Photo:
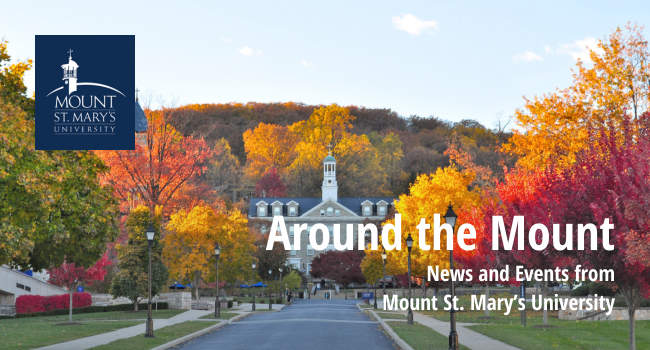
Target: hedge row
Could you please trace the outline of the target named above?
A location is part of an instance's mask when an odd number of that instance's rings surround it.
[[[73,314],[75,314],[105,312],[122,311],[133,311],[134,307],[133,304],[117,304],[119,305],[101,306],[90,306],[77,308],[73,308]],[[0,317],[0,319],[7,318],[15,318],[38,317],[69,315],[69,309],[56,309],[49,311],[32,313],[22,314],[17,314],[13,317],[7,316]],[[166,302],[159,302],[157,305],[157,309],[169,309],[169,304]],[[147,310],[147,303],[140,303],[138,306],[139,310]],[[156,309],[155,303],[152,303],[152,308]]]
[[[16,313],[21,314],[52,311],[52,310],[59,309],[69,308],[70,298],[70,294],[63,294],[61,295],[46,296],[36,295],[22,295],[17,298],[15,303],[16,307]],[[73,308],[77,308],[86,307],[92,305],[92,298],[90,293],[73,293]]]

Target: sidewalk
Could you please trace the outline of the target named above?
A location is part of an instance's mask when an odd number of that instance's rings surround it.
[[[146,330],[146,323],[121,329],[115,331],[78,339],[75,340],[39,348],[37,350],[56,350],[60,349],[73,350],[83,350],[102,345],[107,344],[115,340],[133,337],[139,335],[144,334]],[[154,319],[154,330],[179,323],[197,319],[203,316],[213,313],[215,311],[190,310],[168,319]]]

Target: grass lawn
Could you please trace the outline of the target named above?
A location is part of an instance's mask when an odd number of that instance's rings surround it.
[[[144,323],[141,321],[122,321],[100,322],[87,322],[82,325],[70,326],[56,326],[56,324],[63,322],[67,322],[67,316],[50,317],[11,319],[0,320],[0,336],[2,349],[32,349],[108,332],[123,328],[132,326]],[[79,316],[84,314],[74,315],[73,320],[80,320]]]
[[[399,337],[416,350],[447,350],[449,347],[449,341],[447,336],[442,335],[431,329],[416,322],[414,325],[408,325],[404,322],[392,322],[388,321],[387,323]],[[467,347],[460,345],[460,350],[470,350]]]
[[[221,315],[220,319],[229,319],[236,316],[241,315],[237,313],[235,313],[221,312],[220,315]],[[202,319],[216,319],[213,312],[210,314],[199,318]]]
[[[146,338],[142,335],[118,340],[112,342],[108,344],[92,348],[94,350],[112,350],[135,349],[150,349],[198,331],[205,328],[215,325],[215,323],[207,322],[195,322],[188,321],[159,329],[154,332],[155,338]]]
[[[521,323],[520,311],[516,309],[517,305],[513,305],[511,312],[505,316],[506,309],[490,311],[490,319],[483,319],[484,310],[471,311],[471,300],[469,295],[459,296],[458,306],[465,310],[458,310],[456,314],[457,321],[463,323],[509,324],[517,325]],[[438,310],[415,311],[449,323],[450,316],[449,311],[444,311],[442,307]],[[543,315],[543,311],[536,311],[531,309],[531,304],[527,302],[527,308],[526,315],[528,324],[541,324],[541,319]],[[548,311],[548,319],[558,319],[558,311]],[[493,298],[499,298],[512,297],[508,294],[504,293],[491,296]],[[445,305],[443,301],[442,305]]]
[[[377,312],[377,316],[378,314],[383,320],[396,319],[407,319],[407,317],[405,314],[393,313],[389,313]]]
[[[107,320],[139,320],[146,319],[148,315],[146,310],[142,310],[137,312],[127,312],[121,311],[78,314],[73,314],[73,321],[77,322],[78,321]],[[187,311],[185,310],[152,310],[152,317],[155,319],[167,319]],[[62,322],[68,322],[68,315],[62,315],[49,317],[47,318],[53,320],[58,320]]]
[[[509,344],[524,350],[559,349],[582,349],[596,350],[625,349],[629,348],[628,337],[629,321],[573,321],[554,319],[549,319],[549,323],[560,327],[546,328],[523,327],[519,325],[479,325],[468,327],[473,330]],[[650,321],[640,321],[636,320],[636,349],[650,349]]]

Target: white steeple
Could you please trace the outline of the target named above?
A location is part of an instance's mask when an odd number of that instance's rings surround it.
[[[73,92],[77,91],[77,70],[79,66],[76,62],[72,60],[71,55],[73,51],[71,48],[68,52],[69,52],[69,63],[61,66],[63,68],[64,72],[63,80],[66,80],[65,84],[68,84],[69,88],[69,95]]]
[[[324,178],[322,186],[322,201],[326,201],[327,199],[331,199],[337,202],[338,194],[338,187],[336,179],[336,160],[331,154],[331,150],[329,150],[327,158],[326,156],[323,162],[324,168]]]

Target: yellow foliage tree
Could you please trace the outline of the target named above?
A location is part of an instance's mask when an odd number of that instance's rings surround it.
[[[607,41],[600,40],[597,49],[590,50],[591,68],[579,59],[576,68],[573,85],[565,89],[530,100],[525,98],[525,108],[515,112],[516,123],[525,131],[515,131],[509,142],[503,146],[503,151],[520,157],[518,164],[528,168],[543,166],[549,161],[564,167],[574,162],[577,153],[585,149],[590,141],[590,131],[597,126],[609,123],[612,128],[619,127],[625,113],[633,114],[635,121],[638,116],[647,111],[650,103],[650,72],[648,44],[642,33],[642,27],[626,25],[627,36],[619,27],[612,33]]]
[[[270,124],[261,123],[253,130],[247,130],[243,135],[245,149],[247,160],[245,173],[249,179],[255,182],[259,180],[266,171],[271,168],[275,168],[282,176],[295,158],[294,148],[299,140],[299,136],[287,127]]]
[[[219,280],[234,283],[239,279],[250,278],[250,265],[252,261],[251,253],[255,248],[253,244],[253,239],[249,234],[246,217],[236,210],[224,213],[217,212],[209,206],[196,206],[188,213],[182,210],[172,214],[167,229],[168,233],[163,239],[165,246],[163,253],[163,258],[172,277],[185,277],[193,281],[198,299],[199,293],[199,283],[202,279],[208,282],[216,281],[214,247],[218,243],[222,249],[219,260]]]
[[[400,200],[395,204],[395,211],[401,215],[401,250],[387,250],[387,273],[396,275],[407,273],[407,257],[406,238],[410,232],[414,240],[411,256],[411,269],[413,277],[426,275],[428,266],[440,266],[440,268],[449,268],[449,252],[446,245],[447,239],[445,231],[441,231],[440,250],[433,250],[433,214],[441,214],[441,223],[445,223],[443,216],[449,204],[453,205],[455,211],[459,216],[456,229],[464,223],[465,213],[472,209],[480,206],[481,200],[481,194],[480,189],[476,188],[472,190],[467,189],[476,177],[471,171],[460,172],[452,167],[438,168],[435,174],[424,174],[419,176],[410,188],[410,194],[400,196]],[[431,249],[427,251],[420,249],[418,231],[416,227],[422,217],[432,226],[427,232],[425,242],[430,245]],[[368,257],[381,268],[381,256],[378,261],[374,256],[382,253],[378,251],[374,252],[365,251]],[[389,235],[389,243],[395,242],[395,235],[392,230]],[[388,221],[394,224],[396,220],[392,219]]]

